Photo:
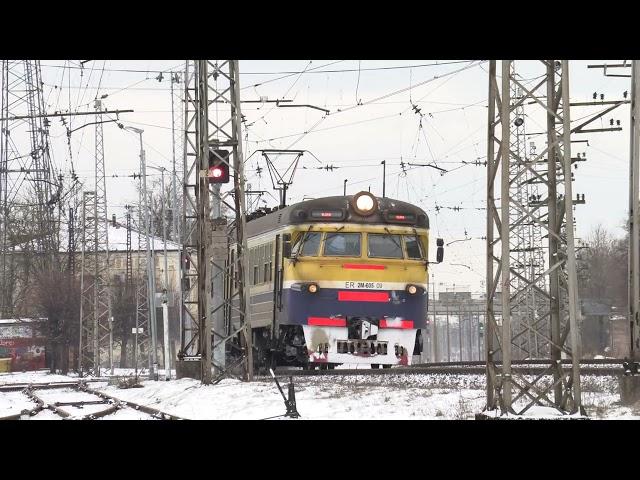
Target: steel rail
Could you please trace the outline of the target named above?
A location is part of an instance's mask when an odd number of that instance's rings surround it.
[[[169,414],[160,410],[144,405],[129,401],[122,400],[99,391],[90,388],[84,384],[79,387],[79,390],[96,395],[102,398],[108,399],[119,402],[123,406],[128,406],[141,411],[159,419],[168,420],[186,420],[186,419],[173,414]]]
[[[35,384],[23,385],[5,385],[3,391],[20,391],[37,405],[32,409],[24,409],[19,413],[1,417],[0,420],[19,420],[25,416],[34,416],[44,409],[49,409],[64,419],[92,420],[110,415],[123,408],[129,408],[141,411],[154,418],[168,420],[184,420],[181,417],[144,405],[129,401],[125,401],[90,388],[87,386],[88,380],[79,382],[57,382],[39,385]],[[36,394],[34,390],[45,389],[61,389],[63,388],[74,388],[78,391],[84,392],[98,397],[102,400],[94,400],[46,402]],[[73,418],[70,413],[60,407],[73,406],[95,405],[102,404],[109,405],[104,410]],[[91,380],[92,383],[100,380]]]
[[[276,369],[275,373],[290,376],[352,376],[361,375],[366,376],[413,375],[432,375],[436,374],[477,375],[482,375],[486,374],[486,366],[473,366],[455,365],[453,366],[440,366],[424,367],[420,366],[410,367],[404,367],[388,369],[342,369],[320,370],[290,370]],[[581,367],[581,374],[585,375],[600,376],[614,376],[623,375],[624,371],[621,365],[620,367]],[[539,375],[546,371],[547,368],[535,366],[516,366],[512,369],[513,373],[524,375]]]
[[[38,384],[40,383],[24,383],[8,384],[0,385],[0,392],[22,391],[23,390],[30,387],[36,389],[50,389],[70,387],[72,388],[78,386],[78,381],[64,381],[62,382],[53,382]],[[93,379],[91,380],[85,380],[88,382],[108,382],[108,379]]]

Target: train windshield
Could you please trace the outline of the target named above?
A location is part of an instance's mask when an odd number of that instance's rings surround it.
[[[300,235],[295,243],[292,248],[292,254],[295,256],[317,256],[321,238],[322,233],[318,232],[305,232],[305,235]]]
[[[393,234],[370,234],[368,236],[368,257],[385,258],[394,258],[403,259],[403,254],[401,240],[401,236]]]
[[[361,237],[360,233],[327,233],[325,238],[324,255],[327,256],[344,256],[359,257],[361,254]]]
[[[424,258],[422,251],[421,245],[417,236],[413,235],[405,235],[404,238],[405,242],[405,246],[407,254],[407,258],[412,259],[420,260]]]

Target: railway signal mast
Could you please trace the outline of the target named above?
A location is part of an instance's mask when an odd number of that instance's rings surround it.
[[[182,237],[181,266],[182,289],[181,302],[181,347],[177,364],[177,378],[188,376],[200,378],[204,384],[216,383],[225,375],[233,375],[239,365],[243,367],[244,378],[250,381],[253,377],[252,336],[248,297],[245,293],[245,273],[247,269],[245,226],[246,220],[242,144],[239,76],[237,60],[199,61],[187,61],[184,80],[185,101],[182,224],[180,230]],[[225,181],[225,166],[229,168],[234,181],[232,192],[222,194],[220,181]],[[226,345],[228,341],[240,351],[236,361],[226,365]],[[223,287],[235,283],[237,287],[233,295],[223,296]],[[235,219],[228,226],[223,213],[225,209],[235,213]],[[240,319],[240,328],[233,332],[231,319],[234,315]],[[231,261],[227,262],[230,242],[237,245]],[[233,197],[233,205],[226,201],[229,196]],[[217,373],[213,378],[212,365]]]

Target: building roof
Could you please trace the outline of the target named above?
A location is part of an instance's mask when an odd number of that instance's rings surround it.
[[[109,228],[108,232],[109,240],[109,251],[126,251],[126,241],[127,231],[125,226],[116,224],[115,228],[109,221]],[[142,242],[144,242],[144,233],[140,233],[132,228],[131,231],[131,242],[133,251],[139,251],[138,245],[139,237],[140,235]],[[162,251],[164,246],[163,243],[163,239],[158,237],[151,237],[151,246],[156,251]],[[180,245],[174,242],[167,240],[167,251],[176,251],[180,250]]]

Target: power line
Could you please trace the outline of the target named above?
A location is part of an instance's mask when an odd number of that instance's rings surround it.
[[[241,72],[241,76],[250,75],[294,75],[304,73],[317,73],[321,74],[328,73],[343,73],[361,71],[375,71],[396,70],[443,66],[453,64],[465,63],[469,60],[457,60],[453,61],[439,62],[410,65],[403,65],[383,67],[375,67],[356,69],[343,69],[321,70],[312,69],[308,71],[290,71],[268,72]],[[161,70],[151,70],[131,69],[121,68],[123,69],[114,68],[104,69],[108,72],[135,73],[155,74],[168,73],[182,66],[182,64]],[[85,70],[84,67],[76,66],[50,65],[43,65],[44,68],[66,68],[78,70]],[[344,61],[340,60],[316,67],[318,69]]]

